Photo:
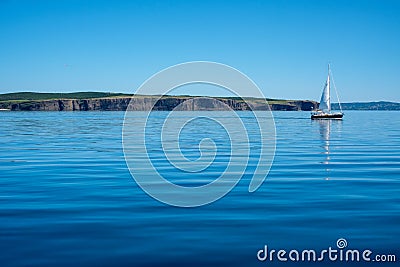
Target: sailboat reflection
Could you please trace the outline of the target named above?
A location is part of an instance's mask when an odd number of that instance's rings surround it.
[[[331,160],[330,155],[330,136],[331,132],[332,120],[318,120],[320,133],[320,138],[322,142],[322,146],[323,150],[322,154],[326,155],[325,156],[324,159],[321,163],[325,165],[326,177],[325,179],[328,180],[330,179],[330,172],[331,170],[329,166],[330,160]]]
[[[320,139],[322,142],[322,152],[319,154],[323,155],[323,159],[320,163],[324,165],[325,167],[326,175],[324,179],[329,180],[331,176],[332,165],[331,164],[331,155],[332,157],[331,150],[332,141],[331,139],[333,133],[336,137],[340,138],[341,134],[342,122],[341,120],[316,120],[315,122],[319,124],[319,127]]]
[[[330,153],[329,149],[330,143],[330,139],[331,125],[332,121],[330,120],[320,120],[318,121],[320,128],[320,137],[323,144],[322,146],[324,150],[323,153],[324,154],[326,155],[325,160],[321,163],[325,164],[329,164],[330,158]]]

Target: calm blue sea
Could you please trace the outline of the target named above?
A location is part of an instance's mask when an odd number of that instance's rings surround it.
[[[290,266],[288,262],[259,262],[255,254],[266,245],[275,250],[336,248],[338,238],[346,238],[349,248],[362,250],[369,249],[376,253],[395,254],[400,261],[400,113],[387,111],[347,111],[343,121],[322,122],[309,120],[309,112],[274,112],[277,137],[276,155],[268,177],[260,188],[254,193],[247,192],[251,173],[247,173],[235,188],[223,198],[211,204],[196,208],[176,208],[156,201],[141,190],[132,178],[124,159],[121,137],[124,112],[0,112],[0,266],[239,266]],[[188,155],[195,157],[196,149],[192,150],[205,135],[215,134],[216,144],[226,148],[224,133],[212,124],[202,122],[202,126],[183,134]],[[164,174],[185,183],[185,177],[161,163]],[[161,153],[160,144],[155,141],[149,149],[154,157]],[[213,173],[223,170],[224,156],[217,156],[219,165],[214,166]],[[155,112],[155,120],[165,118],[165,112]],[[398,263],[380,263],[380,266],[396,266]],[[306,266],[316,266],[322,263],[307,263]],[[242,111],[241,115],[246,121],[247,113]],[[203,181],[214,176],[205,175]]]

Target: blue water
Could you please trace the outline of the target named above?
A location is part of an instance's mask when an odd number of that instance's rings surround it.
[[[289,263],[258,262],[256,252],[266,245],[275,249],[323,249],[336,246],[336,239],[345,238],[349,248],[368,249],[376,252],[400,255],[400,113],[385,111],[347,111],[343,121],[321,122],[309,120],[309,112],[274,112],[277,136],[276,156],[268,177],[262,186],[254,193],[248,193],[249,172],[231,192],[217,202],[197,208],[177,208],[160,203],[143,192],[132,178],[124,160],[121,137],[124,112],[1,112],[0,118],[0,266],[259,266],[273,265],[289,267]],[[217,127],[212,124],[203,123],[200,131],[187,130],[192,138],[185,138],[188,158],[197,156],[195,150],[189,148]],[[179,178],[178,183],[184,181],[182,175],[174,176],[177,171],[162,164],[165,175]],[[227,149],[223,132],[215,131],[217,144]],[[154,142],[153,153],[161,153],[158,142]],[[217,160],[223,170],[224,156]],[[205,182],[213,176],[203,176],[201,182]],[[395,266],[398,262],[379,265]],[[154,116],[164,117],[163,111]],[[214,166],[213,173],[219,169]]]

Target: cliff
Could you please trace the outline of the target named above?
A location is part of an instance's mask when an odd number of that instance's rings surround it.
[[[9,109],[13,111],[104,111],[125,111],[131,101],[131,97],[118,96],[120,97],[91,98],[87,99],[59,99],[37,100],[12,100],[0,101],[0,109]],[[180,110],[224,110],[224,104],[235,110],[250,110],[250,107],[241,99],[235,98],[221,97],[209,100],[203,100],[205,98],[177,96],[167,96],[160,99],[152,110],[172,110],[177,107]],[[308,111],[316,108],[319,104],[315,101],[301,100],[294,101],[278,100],[273,100],[269,102],[271,110],[280,110],[295,111],[304,110]],[[155,97],[147,96],[139,96],[132,99],[131,106],[131,110],[150,110]],[[253,110],[259,110],[263,109],[260,99],[250,99],[248,100]]]

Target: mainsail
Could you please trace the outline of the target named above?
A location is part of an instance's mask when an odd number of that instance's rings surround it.
[[[324,110],[324,111],[327,110],[328,114],[331,110],[330,95],[330,79],[329,72],[328,70],[328,75],[326,83],[322,94],[320,102],[319,109]]]

